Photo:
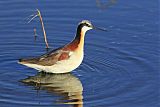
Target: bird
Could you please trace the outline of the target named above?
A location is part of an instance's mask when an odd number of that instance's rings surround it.
[[[106,29],[105,28],[101,28],[93,26],[93,25],[90,21],[86,20],[82,20],[78,25],[75,37],[74,38],[72,41],[65,45],[60,47],[61,48],[54,49],[40,56],[28,58],[25,58],[19,59],[18,63],[26,66],[37,70],[40,72],[42,71],[48,73],[57,73],[55,74],[62,73],[67,73],[72,71],[76,69],[82,63],[84,56],[84,43],[85,35],[88,30],[94,29],[106,31]]]

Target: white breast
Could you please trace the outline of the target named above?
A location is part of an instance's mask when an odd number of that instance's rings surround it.
[[[33,64],[25,64],[26,66],[36,69],[40,71],[43,71],[51,73],[65,73],[70,72],[77,68],[82,62],[83,58],[83,52],[80,54],[76,52],[74,52],[70,54],[70,58],[66,60],[59,61],[55,64],[51,66],[45,66]]]
[[[78,67],[81,63],[83,59],[83,55],[80,55],[80,56],[76,53],[72,53],[72,54],[69,59],[60,61],[58,62],[54,65],[50,66],[46,66],[44,70],[47,72],[58,73],[65,73],[70,72]]]

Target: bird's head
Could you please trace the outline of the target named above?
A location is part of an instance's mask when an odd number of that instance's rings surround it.
[[[83,20],[79,23],[78,28],[81,29],[82,32],[85,32],[89,30],[93,29],[93,26],[91,22],[87,20]]]
[[[79,23],[78,28],[79,30],[85,33],[87,31],[93,29],[105,31],[108,31],[104,28],[95,27],[90,21],[86,20],[83,20]]]

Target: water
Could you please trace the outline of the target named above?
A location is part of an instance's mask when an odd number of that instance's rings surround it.
[[[158,1],[148,0],[143,1],[135,0],[134,1],[122,0],[101,1],[97,0],[79,0],[81,1],[65,0],[55,1],[47,0],[43,1],[33,0],[28,1],[24,0],[4,0],[0,2],[0,55],[0,74],[0,103],[1,107],[14,107],[12,106],[21,107],[40,107],[44,106],[51,107],[67,107],[71,106],[78,107],[158,107],[159,99],[159,91],[158,93],[159,86],[158,82],[159,74],[158,75],[159,67],[159,40],[158,23],[159,25],[158,16],[159,13],[158,8]],[[17,64],[17,60],[22,57],[35,56],[45,53],[45,45],[43,41],[43,37],[40,24],[37,18],[29,24],[27,24],[27,17],[34,13],[37,8],[41,10],[45,25],[50,47],[56,48],[69,42],[73,38],[78,22],[84,19],[91,20],[95,25],[108,28],[110,32],[94,31],[94,30],[87,32],[85,40],[85,56],[83,62],[80,67],[69,74],[60,75],[37,73],[37,71]],[[34,34],[33,29],[36,28],[38,36],[36,42],[34,42]]]

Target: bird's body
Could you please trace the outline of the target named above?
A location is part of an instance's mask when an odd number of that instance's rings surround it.
[[[59,48],[45,54],[39,57],[31,58],[21,59],[20,58],[19,63],[24,65],[38,70],[38,71],[42,71],[50,73],[66,73],[71,71],[77,68],[82,62],[84,55],[84,40],[86,31],[87,31],[93,28],[93,26],[89,21],[85,20],[81,21],[78,26],[76,35],[72,42]]]

